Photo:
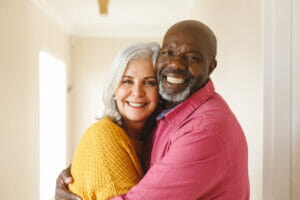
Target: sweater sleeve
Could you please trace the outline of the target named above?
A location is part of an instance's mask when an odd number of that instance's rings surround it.
[[[73,161],[71,171],[74,181],[69,187],[70,190],[80,196],[85,200],[105,200],[115,196],[127,193],[131,187],[137,184],[143,175],[142,169],[132,144],[131,144],[130,140],[126,134],[119,126],[115,124],[108,118],[103,118],[103,119],[88,128],[88,129],[83,136],[77,149]]]

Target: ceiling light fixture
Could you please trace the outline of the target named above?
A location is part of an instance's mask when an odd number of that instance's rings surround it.
[[[99,10],[100,8],[100,14],[107,14],[108,12],[108,4],[109,0],[98,0]]]

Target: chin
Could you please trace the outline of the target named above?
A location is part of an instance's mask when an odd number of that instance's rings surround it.
[[[127,119],[132,122],[145,122],[146,121],[148,117],[143,116],[139,117],[135,116],[128,116]]]
[[[191,91],[191,87],[186,87],[182,90],[178,91],[179,90],[173,91],[175,90],[170,90],[164,87],[163,84],[159,84],[159,92],[162,98],[167,101],[172,102],[181,102],[188,98],[190,95]]]

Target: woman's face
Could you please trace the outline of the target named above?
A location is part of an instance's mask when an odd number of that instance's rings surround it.
[[[124,73],[120,83],[115,93],[117,105],[119,111],[124,121],[139,122],[145,122],[149,116],[153,113],[158,103],[159,99],[157,83],[156,76],[153,67],[151,59],[137,59],[129,62]]]

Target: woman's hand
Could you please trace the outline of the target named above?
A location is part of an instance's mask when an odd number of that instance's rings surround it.
[[[56,181],[56,187],[55,196],[55,200],[80,200],[82,199],[69,191],[68,186],[69,184],[73,182],[73,179],[71,173],[71,166],[69,166],[69,167],[63,170],[58,177]]]

